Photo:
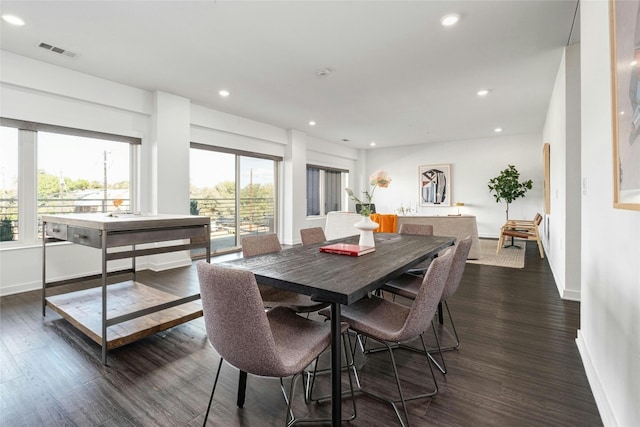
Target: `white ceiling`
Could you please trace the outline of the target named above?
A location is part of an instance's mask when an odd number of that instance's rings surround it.
[[[18,28],[1,21],[1,49],[142,89],[164,91],[190,98],[193,103],[285,128],[298,129],[312,136],[358,148],[368,148],[371,140],[383,147],[494,136],[493,128],[504,127],[503,135],[541,132],[551,92],[560,61],[562,48],[569,43],[578,0],[516,1],[216,1],[0,1],[1,12],[19,15],[27,24]],[[79,54],[73,59],[38,47],[41,41]],[[461,21],[452,28],[441,27],[440,18],[451,11],[461,15]],[[316,71],[328,67],[334,72],[326,78],[316,78]],[[483,87],[492,90],[487,98],[479,98],[475,92]],[[222,99],[217,92],[225,87],[232,95]],[[308,126],[309,119],[318,122],[315,127]]]

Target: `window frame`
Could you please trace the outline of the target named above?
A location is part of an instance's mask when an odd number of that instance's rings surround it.
[[[279,189],[280,175],[280,171],[283,158],[279,156],[272,155],[211,145],[194,142],[190,142],[190,150],[203,150],[234,155],[235,169],[236,201],[235,199],[236,208],[235,227],[236,231],[240,229],[241,218],[238,213],[240,212],[241,158],[246,157],[268,160],[273,161],[274,216],[273,223],[273,232],[277,234],[279,231],[280,207],[281,202]],[[215,251],[216,254],[222,254],[241,250],[241,241],[242,237],[240,233],[236,233],[236,237],[235,246],[228,249]]]
[[[306,164],[306,178],[308,179],[309,175],[308,174],[309,169],[318,169],[320,173],[318,177],[319,205],[319,214],[309,214],[308,207],[310,194],[306,194],[307,206],[307,218],[318,218],[326,216],[329,211],[326,210],[327,196],[327,192],[325,174],[327,172],[336,172],[340,173],[340,189],[346,188],[349,176],[349,170],[333,167],[323,166],[315,164]],[[344,210],[345,206],[345,197],[343,197],[342,189],[338,195],[338,200],[340,200],[340,204],[338,211]],[[308,189],[308,181],[306,187]]]
[[[15,198],[16,204],[15,213],[18,225],[17,231],[12,224],[11,230],[14,239],[10,240],[2,240],[0,243],[6,244],[7,243],[19,241],[22,236],[20,228],[20,211],[21,197],[20,192],[22,188],[19,178],[21,169],[20,164],[19,142],[21,137],[19,129],[5,126],[1,128],[11,129],[11,134],[7,136],[10,140],[3,142],[12,146],[9,151],[15,152],[15,158],[9,158],[5,157],[4,160],[9,160],[9,164],[15,160],[15,165],[16,175],[10,174],[8,179],[15,180],[15,189],[11,184],[9,185],[10,191],[15,191]],[[2,212],[0,212],[0,219],[4,220],[7,216],[11,220],[14,214],[9,204],[2,206]],[[2,175],[3,193],[6,187],[6,179],[7,177],[3,165]],[[0,152],[7,153],[4,150],[5,146],[0,142]],[[9,212],[5,211],[5,207],[9,209]],[[17,233],[18,239],[15,239],[15,235]]]
[[[38,204],[38,131],[58,134],[127,143],[129,144],[129,189],[130,203],[132,211],[139,211],[138,176],[141,138],[52,125],[0,117],[0,126],[18,128],[18,232],[19,240],[0,242],[0,248],[7,248],[40,245],[43,239],[39,235]]]

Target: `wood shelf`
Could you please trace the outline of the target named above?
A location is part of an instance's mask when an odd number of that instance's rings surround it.
[[[107,327],[107,350],[113,349],[202,316],[203,315],[201,301],[197,300],[149,314]],[[97,343],[102,345],[102,288],[98,287],[49,297],[45,300],[48,306],[84,333]],[[134,281],[127,281],[107,286],[107,318],[112,318],[177,300],[179,297]]]

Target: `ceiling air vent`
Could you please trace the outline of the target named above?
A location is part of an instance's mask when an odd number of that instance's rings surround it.
[[[68,50],[58,47],[42,42],[39,45],[39,47],[50,51],[59,54],[72,58],[73,58],[77,57],[77,54]]]
[[[327,67],[317,70],[315,73],[317,78],[325,78],[329,76],[333,71],[333,69]]]

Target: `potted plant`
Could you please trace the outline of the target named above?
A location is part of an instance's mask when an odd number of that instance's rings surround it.
[[[506,202],[506,220],[509,221],[509,204],[520,197],[524,197],[525,193],[532,188],[532,180],[530,180],[519,182],[520,174],[517,170],[514,165],[508,165],[508,168],[501,171],[499,175],[489,180],[488,187],[490,191],[494,196],[497,203],[504,201]]]
[[[367,190],[363,192],[364,196],[363,200],[357,197],[351,189],[347,188],[345,190],[349,197],[361,206],[360,209],[360,215],[362,215],[362,220],[353,225],[361,231],[359,243],[360,246],[375,246],[375,242],[373,234],[373,230],[376,230],[379,226],[379,224],[371,220],[370,216],[372,212],[372,200],[376,187],[387,188],[392,180],[391,179],[384,170],[379,170],[370,176],[371,191]]]

